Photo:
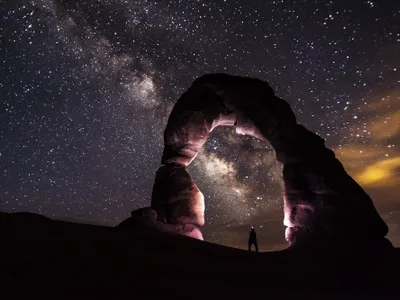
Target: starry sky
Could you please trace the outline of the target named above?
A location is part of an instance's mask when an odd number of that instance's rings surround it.
[[[205,73],[218,72],[255,77],[268,81],[278,95],[290,103],[301,124],[322,136],[344,165],[346,169],[367,191],[390,228],[389,238],[396,247],[400,244],[400,1],[328,1],[294,0],[290,1],[232,0],[219,1],[193,0],[164,1],[130,0],[12,0],[0,0],[0,211],[14,212],[25,211],[43,214],[52,218],[114,226],[129,216],[130,211],[149,205],[155,172],[160,165],[163,143],[162,137],[169,113],[179,97],[197,77]],[[236,135],[233,128],[216,128],[189,170],[206,199],[206,224],[203,233],[207,241],[245,249],[250,226],[255,225],[261,250],[272,250],[286,247],[283,227],[281,166],[276,162],[273,151],[269,145],[250,137]]]

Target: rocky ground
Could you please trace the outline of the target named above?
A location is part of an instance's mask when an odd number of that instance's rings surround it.
[[[0,213],[0,280],[2,299],[32,299],[38,297],[56,299],[101,299],[105,298],[122,299],[158,298],[171,299],[304,299],[400,299],[400,250],[386,245],[331,244],[299,246],[278,252],[254,253],[213,244],[186,237],[144,229],[115,228],[55,221],[42,216],[24,213],[10,214]]]

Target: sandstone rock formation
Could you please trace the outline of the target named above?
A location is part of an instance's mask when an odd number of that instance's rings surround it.
[[[162,158],[162,166],[157,172],[153,190],[151,207],[157,212],[159,222],[172,225],[190,225],[196,228],[204,224],[204,197],[190,176],[186,169],[206,141],[211,131],[218,126],[236,126],[236,133],[250,135],[270,143],[275,150],[277,160],[283,164],[284,196],[284,224],[286,228],[286,239],[291,244],[305,237],[323,238],[356,239],[362,240],[382,238],[387,234],[388,228],[377,212],[370,197],[363,190],[346,172],[331,150],[325,147],[324,140],[297,123],[289,104],[275,95],[273,91],[266,82],[257,79],[221,74],[209,74],[198,78],[187,91],[178,100],[170,115],[164,134],[165,145]]]
[[[135,210],[131,212],[131,217],[126,219],[116,226],[117,228],[122,229],[132,229],[149,231],[153,230],[173,233],[182,235],[198,239],[203,241],[203,236],[198,226],[197,225],[189,224],[179,223],[179,219],[173,223],[171,218],[168,224],[165,219],[161,221],[162,217],[158,220],[158,214],[152,207],[146,207]]]

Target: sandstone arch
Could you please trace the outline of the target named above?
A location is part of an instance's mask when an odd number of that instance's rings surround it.
[[[201,227],[204,223],[204,197],[190,176],[186,169],[206,141],[211,131],[218,126],[236,126],[236,133],[251,135],[259,139],[270,142],[275,151],[277,160],[283,164],[284,196],[284,223],[286,227],[286,239],[290,244],[302,237],[353,239],[369,240],[382,238],[387,234],[388,228],[377,212],[371,199],[364,191],[346,172],[331,150],[325,147],[324,140],[297,123],[289,104],[278,97],[266,82],[257,79],[221,74],[207,74],[196,79],[190,88],[179,98],[170,115],[164,134],[165,145],[162,158],[162,166],[157,172],[152,195],[151,207],[156,211],[158,220],[165,224]]]

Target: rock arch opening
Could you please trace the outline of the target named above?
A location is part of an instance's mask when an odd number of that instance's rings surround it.
[[[179,98],[170,115],[164,134],[164,149],[161,162],[163,166],[157,171],[152,193],[151,208],[157,212],[157,221],[174,226],[188,227],[188,230],[181,230],[182,234],[203,238],[198,228],[204,225],[204,197],[187,170],[187,166],[193,161],[213,129],[219,126],[235,126],[237,134],[250,135],[270,143],[275,150],[276,158],[283,165],[284,197],[284,220],[286,240],[291,244],[305,237],[324,238],[357,239],[367,240],[381,238],[387,234],[388,227],[379,215],[371,199],[364,191],[347,173],[335,156],[334,152],[326,147],[323,139],[296,122],[296,118],[288,103],[275,95],[268,83],[257,79],[220,73],[204,75],[196,79],[190,88]]]

